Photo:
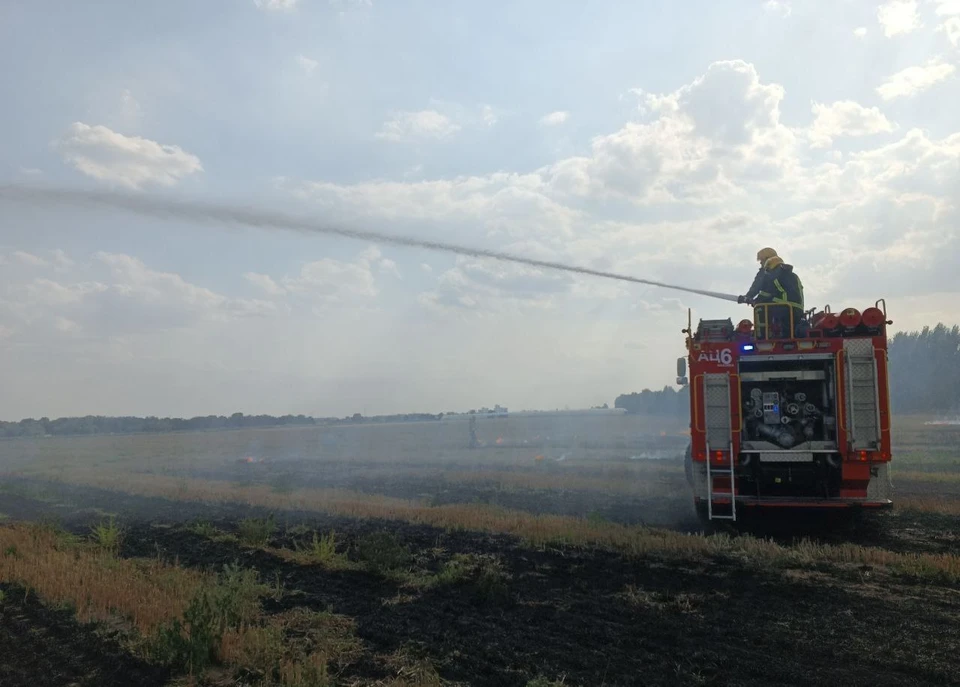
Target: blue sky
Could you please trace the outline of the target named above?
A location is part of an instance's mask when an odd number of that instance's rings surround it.
[[[753,274],[756,248],[775,244],[803,276],[810,304],[864,306],[884,296],[901,328],[955,320],[960,129],[956,124],[960,5],[956,0],[867,2],[489,3],[358,0],[234,0],[74,3],[37,0],[0,6],[0,183],[108,189],[258,205],[364,228],[438,238],[727,292],[745,291]],[[699,317],[745,316],[743,308],[671,292],[564,276],[410,249],[283,233],[154,220],[113,212],[4,204],[0,206],[0,368],[8,382],[0,406],[1,417],[98,413],[300,412],[322,414],[454,409],[501,403],[515,407],[579,406],[612,401],[618,393],[669,384],[687,306]]]

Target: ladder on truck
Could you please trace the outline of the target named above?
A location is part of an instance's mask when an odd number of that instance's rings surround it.
[[[736,521],[736,491],[734,442],[730,388],[732,376],[726,373],[708,373],[703,376],[705,421],[707,505],[708,520],[725,520]],[[713,467],[711,458],[715,450],[725,450],[729,459],[727,465],[720,467]],[[729,477],[729,492],[723,491],[715,492],[713,479],[717,476]],[[729,511],[722,509],[717,513],[717,497],[724,497],[728,495],[730,500]]]
[[[708,520],[725,520],[736,521],[735,457],[732,448],[732,440],[728,452],[729,462],[725,467],[715,469],[711,466],[709,442],[707,446],[707,466]],[[714,479],[717,475],[729,477],[729,489],[730,505],[728,513],[716,513],[714,509],[714,500],[717,493],[714,489]],[[725,496],[727,492],[721,490],[720,494]]]

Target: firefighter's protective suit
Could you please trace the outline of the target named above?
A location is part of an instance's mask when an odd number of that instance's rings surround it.
[[[757,334],[762,338],[773,338],[795,336],[799,335],[804,327],[803,316],[804,305],[803,286],[799,277],[793,270],[793,266],[785,263],[772,248],[766,248],[759,251],[757,257],[762,265],[747,293],[739,297],[738,302],[755,304]],[[793,329],[791,332],[791,312],[793,320]]]

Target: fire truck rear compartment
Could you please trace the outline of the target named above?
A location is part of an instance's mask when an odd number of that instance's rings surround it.
[[[837,497],[842,483],[841,463],[837,449],[835,364],[832,356],[818,356],[814,354],[801,357],[756,358],[746,357],[740,359],[739,376],[742,420],[741,447],[737,471],[738,493],[744,496],[795,497]]]

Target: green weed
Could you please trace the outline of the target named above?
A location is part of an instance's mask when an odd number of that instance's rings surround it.
[[[300,523],[286,528],[286,536],[293,538],[304,536],[311,532],[311,528],[303,523]]]
[[[486,560],[481,563],[475,584],[477,595],[483,601],[491,603],[505,603],[509,598],[508,576],[499,560]]]
[[[409,566],[412,558],[408,548],[401,543],[396,536],[388,532],[377,532],[363,537],[357,542],[356,549],[357,559],[369,570],[383,574],[397,572]]]
[[[437,585],[465,584],[471,587],[475,597],[482,602],[501,603],[509,600],[509,576],[504,570],[501,562],[495,558],[470,554],[455,554],[451,559],[445,562],[432,582]]]
[[[238,535],[241,542],[246,545],[256,547],[264,547],[276,530],[276,526],[272,512],[269,517],[265,519],[259,518],[248,518],[241,521],[238,526]]]
[[[225,566],[214,582],[201,587],[184,612],[182,619],[178,618],[159,629],[152,646],[153,657],[194,674],[215,662],[217,652],[227,631],[254,622],[260,613],[259,597],[269,590],[259,582],[256,570],[243,569],[235,563]]]
[[[436,578],[437,583],[442,585],[459,583],[467,581],[474,573],[478,566],[476,556],[469,554],[455,554],[452,558],[443,564]]]
[[[316,559],[321,562],[326,562],[336,558],[336,540],[334,531],[330,531],[327,535],[318,538],[317,533],[313,533],[313,538],[311,544],[311,552]]]
[[[112,516],[106,521],[102,521],[91,528],[91,535],[96,544],[101,548],[109,552],[114,553],[118,550],[123,536],[123,532],[119,525],[115,522],[115,518]]]
[[[207,538],[214,538],[220,531],[210,523],[205,521],[198,521],[191,524],[188,528],[193,534]]]

